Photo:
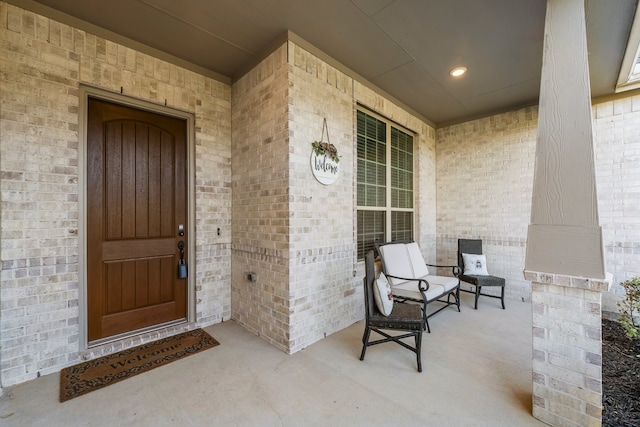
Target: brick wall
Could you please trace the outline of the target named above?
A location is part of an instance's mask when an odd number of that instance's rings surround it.
[[[419,168],[417,177],[421,187],[418,206],[419,235],[427,242],[425,252],[435,257],[435,132],[433,128],[354,80],[292,41],[278,49],[233,86],[233,280],[233,316],[247,328],[285,351],[293,353],[363,318],[362,285],[363,263],[356,260],[355,141],[355,106],[359,102],[416,132]],[[332,185],[323,185],[314,178],[310,166],[311,142],[321,139],[326,117],[330,142],[338,148],[340,159],[340,175]],[[245,280],[248,272],[257,272],[257,282]]]
[[[640,96],[635,91],[635,95],[595,105],[593,109],[595,148],[595,160],[600,224],[602,228],[607,272],[613,274],[613,283],[610,291],[602,294],[602,307],[607,317],[617,317],[618,310],[617,303],[624,295],[624,290],[619,283],[640,275]]]
[[[289,253],[291,306],[290,352],[295,352],[328,335],[352,324],[363,317],[362,302],[361,277],[354,277],[356,248],[353,229],[355,225],[354,204],[355,152],[353,80],[294,43],[288,42],[291,61],[289,121],[290,137],[289,171],[290,245]],[[323,122],[326,117],[328,138],[325,131],[324,142],[329,141],[338,148],[340,170],[336,182],[324,186],[314,178],[310,165],[311,143],[323,139]]]
[[[507,296],[513,299],[530,298],[530,283],[523,279],[526,235],[530,217],[531,197],[537,125],[537,107],[530,107],[437,130],[438,243],[438,257],[440,261],[455,260],[457,237],[483,238],[490,272],[507,278]],[[610,291],[602,294],[602,305],[606,316],[615,316],[618,310],[617,305],[624,292],[619,282],[640,275],[640,260],[637,255],[640,250],[640,95],[632,93],[622,98],[593,105],[595,159],[600,223],[602,227],[607,271],[613,275],[613,285]]]
[[[78,361],[81,356],[80,330],[82,322],[79,296],[82,285],[78,280],[79,244],[78,172],[80,87],[82,83],[193,113],[195,117],[196,193],[196,265],[191,271],[196,273],[196,321],[200,326],[218,322],[231,316],[230,262],[231,180],[230,158],[231,122],[229,86],[77,29],[7,4],[0,1],[0,46],[1,70],[0,155],[2,252],[0,336],[1,384],[6,386],[59,370]],[[140,337],[125,344],[134,346],[146,337]],[[224,231],[217,236],[218,226]]]
[[[437,199],[438,260],[442,263],[457,263],[457,238],[481,238],[483,242],[483,252],[487,254],[488,269],[490,273],[505,278],[507,282],[505,292],[507,298],[528,300],[530,296],[530,285],[523,276],[526,237],[530,217],[537,124],[537,108],[532,107],[439,129],[437,133]],[[482,291],[487,293],[500,291],[489,288]]]
[[[289,104],[287,50],[284,44],[234,84],[232,90],[232,141],[233,224],[232,279],[232,317],[246,328],[284,351],[289,349],[290,300],[288,255],[289,249],[289,145],[288,108]],[[250,272],[256,273],[257,281],[249,282],[245,275]]]
[[[2,51],[1,174],[2,199],[1,364],[3,386],[19,383],[75,363],[179,331],[171,328],[84,351],[81,341],[83,324],[79,267],[79,150],[80,84],[85,84],[195,114],[195,167],[196,265],[189,270],[195,277],[195,319],[201,327],[233,317],[249,329],[285,351],[295,352],[363,317],[361,285],[364,266],[355,259],[354,106],[359,102],[416,132],[419,189],[417,240],[424,241],[425,256],[435,258],[435,129],[291,42],[282,46],[232,87],[75,28],[0,2]],[[328,122],[331,141],[340,148],[341,174],[337,182],[327,187],[314,180],[309,163],[311,142],[320,138],[324,117]],[[257,272],[257,282],[247,281],[247,272]]]
[[[531,285],[523,278],[526,232],[529,221],[538,111],[534,106],[437,130],[363,84],[353,80],[292,41],[284,44],[232,87],[85,32],[0,2],[1,77],[0,152],[2,251],[0,338],[2,385],[15,384],[79,361],[81,324],[78,237],[79,85],[83,83],[195,114],[196,255],[196,321],[203,326],[232,317],[282,350],[293,353],[361,318],[363,265],[355,259],[355,107],[359,103],[415,132],[417,240],[426,259],[446,264],[455,262],[457,237],[482,237],[492,273],[506,277],[508,298],[529,299]],[[616,283],[640,274],[639,249],[640,174],[640,95],[595,105],[594,118],[600,216],[607,254],[607,270],[615,275],[612,291],[603,295],[603,310],[614,311],[622,290]],[[328,124],[331,142],[339,148],[341,172],[336,183],[325,187],[314,179],[309,166],[310,143],[320,138],[324,117]],[[247,281],[247,272],[257,272],[257,282]]]

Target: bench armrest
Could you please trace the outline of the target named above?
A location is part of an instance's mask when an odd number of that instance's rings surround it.
[[[426,263],[427,267],[444,268],[451,268],[453,276],[457,278],[461,275],[461,271],[459,266],[455,265],[438,265]]]
[[[418,288],[424,300],[427,301],[426,295],[425,293],[429,288],[429,284],[427,280],[420,278],[421,279],[409,278],[403,277],[385,274],[386,278],[393,278],[406,281],[418,281]],[[391,287],[393,292],[393,284]]]

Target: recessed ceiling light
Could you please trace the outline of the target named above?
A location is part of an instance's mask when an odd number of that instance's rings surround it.
[[[467,69],[466,67],[456,67],[450,71],[450,75],[454,77],[459,77],[466,73]]]

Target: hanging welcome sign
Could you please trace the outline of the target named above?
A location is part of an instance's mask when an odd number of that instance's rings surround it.
[[[326,118],[324,118],[322,136],[320,140],[312,142],[312,149],[310,161],[312,172],[317,181],[325,185],[329,185],[336,181],[339,174],[339,158],[337,149],[334,145],[330,143]],[[325,131],[327,140],[324,143]]]

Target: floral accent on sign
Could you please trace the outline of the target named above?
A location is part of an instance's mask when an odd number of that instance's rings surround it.
[[[337,149],[332,143],[326,142],[314,141],[312,144],[315,154],[318,156],[326,155],[327,156],[336,163],[340,162]]]

